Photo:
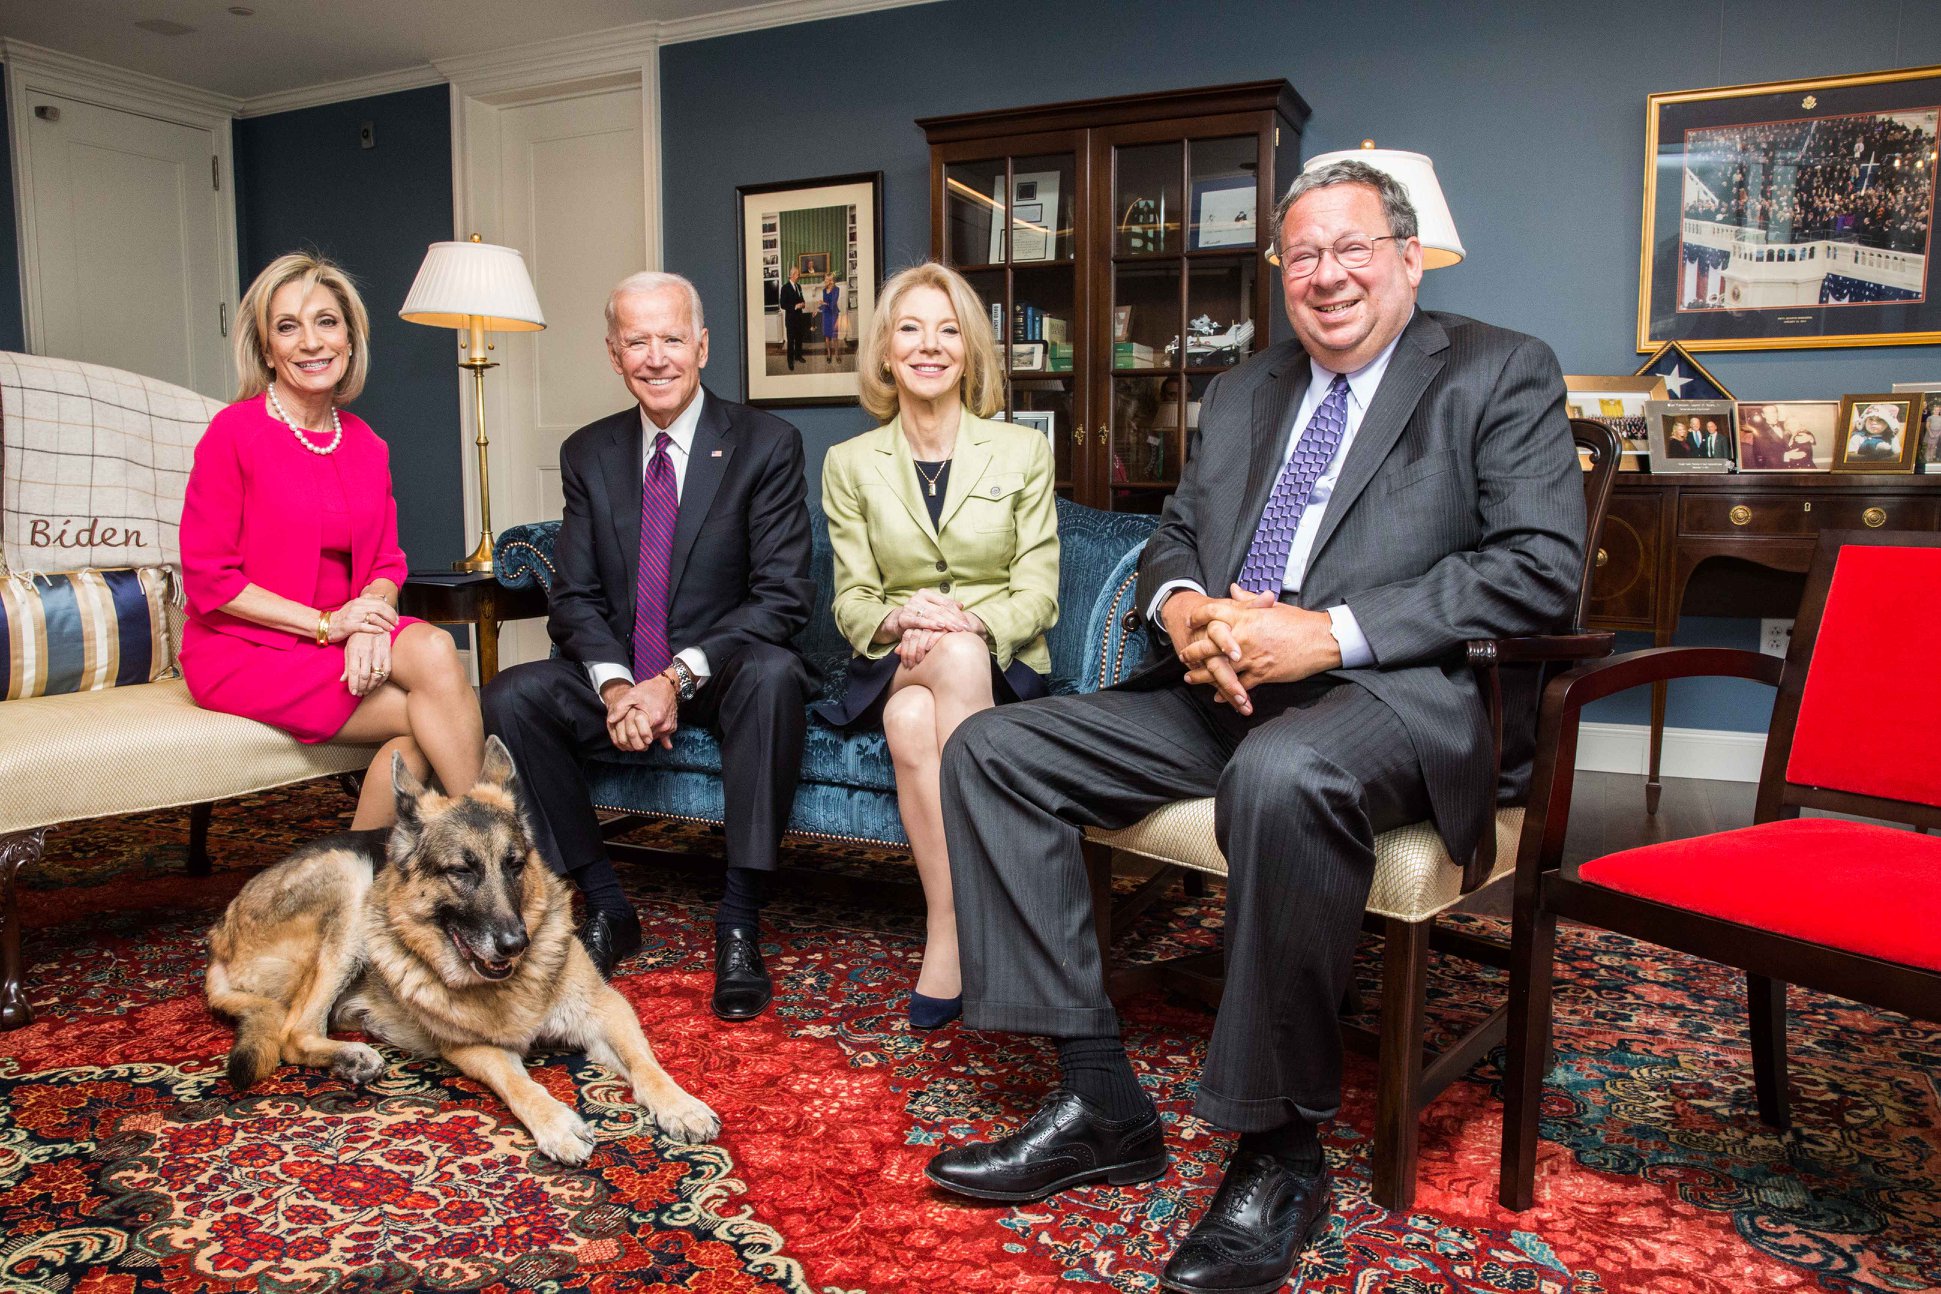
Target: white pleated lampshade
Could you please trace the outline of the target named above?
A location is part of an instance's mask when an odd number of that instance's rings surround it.
[[[1448,205],[1436,177],[1432,160],[1424,154],[1365,145],[1360,148],[1335,151],[1318,155],[1308,160],[1302,170],[1310,171],[1335,162],[1350,160],[1360,161],[1385,172],[1401,182],[1408,192],[1418,218],[1418,237],[1423,249],[1423,269],[1443,268],[1460,263],[1466,254],[1457,233]]]
[[[468,330],[476,320],[485,332],[537,331],[547,326],[521,253],[514,248],[474,241],[446,241],[431,244],[399,314],[406,322]]]

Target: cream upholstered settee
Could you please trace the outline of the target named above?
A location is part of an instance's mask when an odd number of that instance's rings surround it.
[[[201,840],[211,802],[317,776],[363,770],[373,755],[371,746],[301,744],[276,728],[196,707],[179,677],[83,692],[0,700],[0,1030],[31,1022],[15,896],[17,874],[41,858],[49,831],[78,820],[185,805],[194,806],[190,870],[207,868]],[[4,577],[30,581],[32,573],[176,563],[176,529],[195,440],[221,404],[189,390],[101,366],[0,351],[0,537]],[[169,663],[180,643],[181,616],[171,605],[166,615]]]

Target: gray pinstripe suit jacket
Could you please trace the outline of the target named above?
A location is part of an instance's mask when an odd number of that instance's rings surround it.
[[[1567,618],[1583,563],[1585,521],[1581,477],[1564,410],[1564,387],[1557,359],[1542,341],[1463,317],[1417,310],[1407,325],[1354,440],[1323,518],[1300,594],[1300,605],[1316,609],[1346,603],[1376,656],[1373,668],[1334,672],[1380,697],[1405,723],[1425,775],[1439,833],[1458,861],[1470,855],[1488,819],[1490,740],[1485,709],[1462,649],[1465,641],[1548,631]],[[1141,561],[1138,606],[1170,579],[1193,579],[1218,596],[1235,580],[1284,457],[1292,419],[1310,378],[1308,358],[1295,342],[1282,342],[1210,384],[1185,472]],[[1536,675],[1506,681],[1503,796],[1519,795],[1527,787]],[[1159,659],[1123,685],[1147,690],[1177,683],[1182,672],[1160,625],[1153,625]]]

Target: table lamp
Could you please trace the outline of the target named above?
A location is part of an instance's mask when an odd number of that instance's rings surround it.
[[[481,522],[481,538],[470,556],[453,564],[454,571],[492,573],[494,541],[491,524],[483,374],[498,363],[487,358],[487,332],[537,331],[547,326],[520,251],[510,247],[483,243],[477,233],[468,240],[431,243],[399,315],[406,322],[457,329],[465,333],[466,356],[459,365],[473,372]]]
[[[1318,155],[1305,162],[1304,173],[1339,161],[1358,160],[1389,174],[1404,186],[1416,211],[1425,270],[1454,266],[1467,255],[1460,241],[1447,203],[1439,186],[1431,159],[1424,154],[1376,147],[1373,140],[1364,140],[1358,149],[1339,150]]]

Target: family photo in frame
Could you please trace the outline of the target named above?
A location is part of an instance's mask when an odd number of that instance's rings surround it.
[[[1831,469],[1837,472],[1913,472],[1922,440],[1915,417],[1922,402],[1919,395],[1892,393],[1880,395],[1847,395],[1841,402],[1838,426],[1838,442]]]
[[[873,307],[881,272],[881,176],[880,172],[738,187],[738,244],[741,249],[742,346],[747,403],[758,406],[847,404],[856,400],[856,345]]]
[[[1637,343],[1641,353],[1673,340],[1693,351],[1936,343],[1941,340],[1941,309],[1933,253],[1937,126],[1941,121],[1941,72],[1928,68],[1649,95],[1643,237]]]

